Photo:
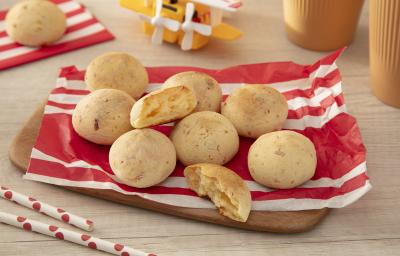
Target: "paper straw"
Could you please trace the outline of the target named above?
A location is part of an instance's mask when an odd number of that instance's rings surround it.
[[[118,243],[114,243],[84,234],[82,234],[72,231],[58,227],[50,225],[37,221],[28,219],[24,217],[11,214],[3,212],[0,212],[0,222],[14,226],[23,229],[30,231],[36,232],[41,234],[53,237],[63,240],[89,247],[89,248],[107,252],[111,254],[125,256],[157,256],[154,254],[149,254],[123,245]]]
[[[93,231],[93,221],[78,216],[67,212],[60,208],[55,207],[37,200],[35,198],[21,194],[15,191],[9,189],[5,187],[1,186],[0,189],[0,196],[6,199],[14,202],[18,204],[34,210],[54,218],[70,224],[84,230],[89,231]]]

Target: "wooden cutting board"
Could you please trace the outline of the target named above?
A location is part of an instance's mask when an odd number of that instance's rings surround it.
[[[155,202],[133,195],[126,195],[110,190],[93,189],[72,187],[65,187],[66,189],[103,199],[128,205],[191,219],[244,229],[262,231],[282,233],[293,233],[306,231],[311,229],[323,219],[329,212],[328,208],[315,210],[295,211],[252,211],[246,223],[242,223],[231,220],[221,215],[214,209],[198,209],[179,207],[169,205]],[[44,103],[36,111],[22,128],[15,138],[10,148],[9,155],[11,162],[18,167],[21,171],[25,172],[28,166],[30,154],[35,142],[39,129],[44,109]]]

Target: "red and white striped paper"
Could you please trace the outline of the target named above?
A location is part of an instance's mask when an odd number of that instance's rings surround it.
[[[51,56],[98,43],[114,39],[113,35],[82,5],[72,0],[50,0],[55,3],[67,15],[67,29],[65,34],[61,39],[50,46],[38,47],[27,47],[14,42],[7,34],[5,30],[5,17],[8,10],[0,11],[0,70],[23,64]]]
[[[305,66],[289,62],[270,63],[236,66],[221,70],[215,70],[187,67],[152,67],[147,69],[150,77],[150,85],[147,91],[152,91],[160,87],[167,78],[179,72],[193,70],[204,72],[214,77],[221,84],[224,96],[246,83],[255,83],[270,84],[284,94],[287,99],[289,107],[288,119],[284,125],[284,129],[291,129],[303,134],[312,140],[317,150],[318,163],[316,173],[312,180],[297,188],[285,190],[272,190],[259,185],[252,180],[247,167],[247,153],[253,139],[240,138],[240,151],[226,166],[238,173],[246,182],[251,191],[254,210],[293,210],[316,209],[325,207],[340,208],[352,203],[366,193],[371,187],[366,173],[365,148],[355,119],[346,112],[342,90],[341,76],[335,61],[342,51],[338,51],[320,60],[314,64]],[[83,80],[84,71],[78,71],[74,66],[62,69],[55,88],[49,96],[39,134],[31,155],[31,162],[24,178],[59,185],[115,190],[123,194],[136,195],[158,202],[177,206],[199,208],[215,208],[208,200],[200,198],[187,187],[183,174],[183,166],[178,164],[175,170],[165,182],[151,188],[137,189],[117,182],[108,162],[109,147],[96,145],[81,138],[74,131],[71,124],[71,115],[78,101],[87,94]],[[168,135],[173,127],[169,124],[154,128]]]

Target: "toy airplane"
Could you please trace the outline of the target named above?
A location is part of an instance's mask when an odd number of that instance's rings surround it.
[[[206,45],[211,37],[226,40],[234,40],[241,36],[241,31],[232,26],[222,22],[223,15],[223,11],[234,12],[241,6],[241,0],[120,0],[120,5],[139,13],[140,17],[144,22],[144,32],[147,34],[152,34],[152,44],[160,44],[164,41],[171,43],[179,43],[183,51],[184,50],[199,49]]]

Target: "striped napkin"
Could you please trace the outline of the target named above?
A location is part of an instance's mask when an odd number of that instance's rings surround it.
[[[23,64],[72,50],[114,39],[114,36],[87,10],[83,5],[71,0],[51,0],[67,15],[67,30],[65,35],[58,41],[51,46],[39,47],[26,47],[14,42],[11,38],[9,38],[5,30],[5,18],[7,10],[0,11],[0,70]]]
[[[294,210],[317,209],[326,207],[337,208],[346,206],[363,196],[371,187],[366,171],[366,151],[355,118],[347,113],[342,90],[342,83],[340,73],[335,61],[342,51],[338,51],[318,61],[312,65],[299,65],[292,62],[265,63],[237,66],[219,70],[214,70],[190,67],[153,67],[147,69],[150,76],[150,85],[147,92],[157,90],[167,78],[179,72],[194,70],[204,72],[214,77],[220,83],[225,98],[235,89],[249,83],[269,84],[281,92],[286,97],[289,108],[288,118],[284,125],[284,129],[289,129],[303,134],[313,141],[317,152],[318,163],[315,176],[303,185],[294,189],[278,190],[269,189],[258,184],[251,178],[247,165],[247,153],[254,139],[240,138],[240,148],[238,154],[226,165],[240,175],[246,182],[251,191],[253,210],[286,211]],[[184,207],[201,208],[214,208],[212,203],[199,197],[189,189],[183,176],[183,166],[179,164],[169,178],[159,185],[143,189],[134,188],[117,182],[108,162],[109,147],[96,145],[81,138],[74,132],[71,122],[71,115],[77,103],[89,92],[85,89],[84,72],[72,67],[62,69],[55,88],[51,91],[45,109],[40,131],[35,145],[32,151],[30,162],[25,178],[51,184],[99,189],[108,189],[129,195],[136,195],[161,203]],[[169,124],[154,128],[168,135],[174,127]]]

